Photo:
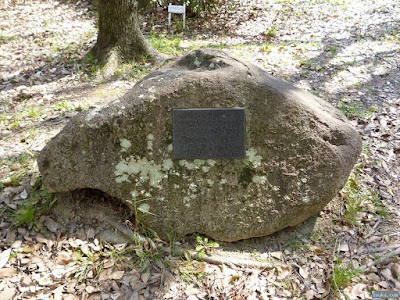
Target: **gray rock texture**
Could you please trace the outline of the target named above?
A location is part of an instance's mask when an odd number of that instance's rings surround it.
[[[253,65],[242,62],[219,50],[211,49],[200,49],[178,59],[146,77],[121,99],[103,107],[79,114],[54,138],[45,146],[37,159],[46,187],[53,192],[62,192],[85,188],[99,189],[119,199],[135,210],[140,221],[164,238],[169,234],[179,237],[195,232],[203,233],[219,240],[230,241],[267,235],[289,226],[294,226],[321,210],[338,192],[344,185],[361,151],[361,139],[345,118],[342,113],[318,97],[298,89],[288,83],[273,77]],[[246,159],[215,159],[173,160],[173,137],[172,108],[229,108],[242,107],[246,109]]]

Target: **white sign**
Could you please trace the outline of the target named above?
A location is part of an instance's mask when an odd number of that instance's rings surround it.
[[[185,14],[185,5],[173,5],[169,4],[168,8],[168,12],[170,13],[181,14]]]
[[[186,5],[173,5],[170,3],[169,2],[168,11],[168,26],[172,25],[171,24],[171,15],[172,13],[177,14],[182,14],[183,16],[183,28],[185,28],[185,23],[186,9]]]

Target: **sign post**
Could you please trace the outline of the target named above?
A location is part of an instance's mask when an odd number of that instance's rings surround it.
[[[183,28],[185,28],[185,23],[186,9],[186,5],[173,5],[170,3],[169,2],[168,11],[168,26],[172,25],[171,24],[171,15],[172,13],[177,14],[182,14],[183,16]]]

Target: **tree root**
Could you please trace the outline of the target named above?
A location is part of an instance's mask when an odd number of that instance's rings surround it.
[[[193,259],[211,264],[218,265],[223,265],[243,267],[260,269],[262,270],[275,268],[274,264],[267,262],[263,262],[231,258],[226,258],[218,256],[210,255],[206,255],[199,257],[198,253],[194,251],[187,250],[179,247],[166,247],[161,244],[156,245],[154,241],[149,238],[132,231],[125,226],[119,223],[115,220],[111,218],[106,218],[102,220],[102,221],[107,223],[119,231],[127,238],[127,242],[133,242],[136,244],[148,244],[152,248],[160,250],[169,253],[174,256],[179,256]]]
[[[98,64],[100,68],[96,73],[96,77],[99,79],[108,79],[112,77],[115,73],[120,65],[124,63],[128,63],[133,61],[137,59],[141,60],[141,57],[131,57],[127,59],[124,56],[121,52],[120,47],[116,46],[112,48],[104,49],[100,51],[96,45],[91,51],[92,55],[97,58]],[[148,59],[157,65],[163,65],[165,61],[168,61],[169,57],[161,53],[149,46],[146,52]]]

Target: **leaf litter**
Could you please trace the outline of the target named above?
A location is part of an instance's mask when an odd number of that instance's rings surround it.
[[[14,228],[6,212],[0,216],[0,299],[49,297],[55,299],[263,299],[359,299],[371,297],[371,290],[400,290],[399,276],[400,206],[400,120],[399,74],[400,58],[400,4],[396,1],[322,1],[305,3],[300,1],[227,1],[220,9],[201,18],[190,20],[187,32],[175,27],[165,29],[167,15],[163,9],[142,17],[145,34],[161,34],[167,39],[177,35],[182,39],[178,51],[187,52],[193,47],[204,46],[221,47],[283,79],[322,97],[342,110],[362,135],[365,147],[361,158],[354,171],[353,190],[345,190],[317,216],[295,228],[284,230],[269,237],[229,244],[223,243],[212,253],[226,258],[227,263],[221,265],[180,259],[164,253],[164,262],[150,263],[146,271],[141,272],[131,260],[131,256],[121,254],[130,244],[114,245],[99,240],[96,235],[97,224],[79,224],[83,219],[76,215],[74,221],[66,225],[54,215],[42,215],[38,227]],[[15,211],[25,203],[37,178],[36,166],[14,161],[23,154],[35,153],[79,111],[114,100],[135,83],[121,77],[110,83],[100,82],[84,71],[92,67],[83,57],[94,43],[96,34],[95,13],[91,2],[15,1],[0,9],[0,133],[1,179],[5,186],[0,197],[1,211]],[[259,269],[228,263],[236,258],[270,263],[271,268]],[[17,182],[23,169],[29,169],[26,175],[34,182]],[[187,241],[177,242],[180,247],[191,245],[197,239],[189,237]],[[341,276],[347,284],[335,288]],[[345,216],[352,208],[356,212],[349,217]]]

